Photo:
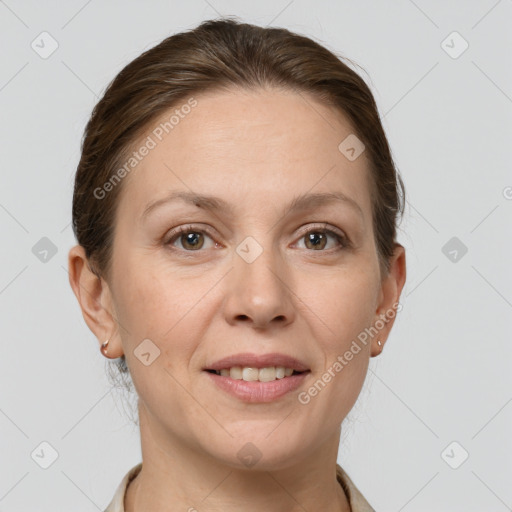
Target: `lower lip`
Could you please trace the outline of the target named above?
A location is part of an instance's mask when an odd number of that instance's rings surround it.
[[[298,388],[310,372],[301,373],[268,382],[252,381],[247,381],[235,379],[204,371],[208,377],[210,377],[214,383],[227,393],[245,402],[261,402],[259,403],[271,402]]]

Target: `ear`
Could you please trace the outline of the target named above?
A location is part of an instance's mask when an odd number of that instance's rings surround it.
[[[398,303],[406,278],[406,262],[405,249],[401,244],[395,243],[395,247],[393,255],[390,261],[389,271],[381,280],[381,286],[375,319],[373,324],[378,330],[377,334],[373,337],[371,357],[374,357],[380,354],[394,323],[397,313],[401,308]],[[377,340],[381,340],[382,346],[377,345]]]
[[[110,288],[104,279],[99,277],[92,271],[82,246],[76,245],[70,249],[68,256],[69,282],[80,305],[83,317],[87,325],[97,338],[100,346],[104,341],[109,340],[107,351],[109,359],[123,356],[122,344],[118,334],[118,325],[113,313],[113,302]]]

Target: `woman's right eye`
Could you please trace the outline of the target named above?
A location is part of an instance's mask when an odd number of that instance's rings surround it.
[[[214,247],[216,245],[209,234],[205,231],[201,229],[195,229],[190,226],[183,226],[171,232],[170,236],[165,243],[166,246],[176,247],[174,243],[179,242],[182,246],[176,248],[190,252],[194,252],[204,248],[205,242],[205,236],[211,239]]]

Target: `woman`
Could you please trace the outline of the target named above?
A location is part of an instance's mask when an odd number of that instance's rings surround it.
[[[342,423],[356,401],[365,379],[370,357],[379,356],[393,324],[406,276],[405,249],[396,242],[396,220],[403,210],[403,184],[395,168],[373,96],[363,80],[338,57],[314,41],[283,29],[262,28],[228,19],[204,22],[194,30],[171,36],[127,65],[108,87],[86,126],[73,197],[73,225],[78,244],[69,251],[70,282],[88,326],[98,338],[103,356],[118,361],[121,372],[129,372],[136,389],[143,461],[126,474],[106,512],[239,510],[357,512],[373,510],[343,469],[336,464]]]

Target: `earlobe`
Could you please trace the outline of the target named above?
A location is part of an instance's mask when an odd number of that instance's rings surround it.
[[[117,324],[112,313],[112,300],[110,290],[106,281],[96,275],[91,269],[85,254],[85,249],[79,244],[70,249],[68,256],[69,280],[72,289],[79,303],[85,322],[99,341],[100,345],[109,339],[108,357],[113,358],[122,356],[122,349],[119,340],[113,339],[113,335],[117,330]]]

